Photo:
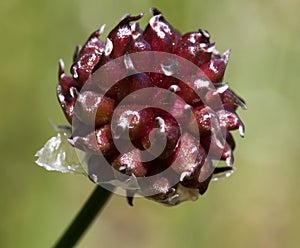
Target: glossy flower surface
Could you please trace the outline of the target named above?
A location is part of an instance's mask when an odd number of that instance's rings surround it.
[[[204,194],[212,178],[220,174],[229,175],[234,169],[233,151],[235,144],[231,131],[239,130],[240,135],[244,137],[244,126],[236,112],[238,107],[246,109],[244,101],[232,91],[223,79],[230,53],[230,49],[221,56],[215,47],[215,43],[211,43],[209,33],[204,30],[182,34],[171,26],[157,9],[151,9],[153,16],[143,31],[137,21],[142,18],[143,14],[136,16],[126,15],[110,33],[104,42],[99,37],[103,32],[103,27],[91,34],[84,46],[76,48],[70,77],[66,73],[61,59],[59,65],[59,83],[57,87],[58,100],[68,121],[72,126],[72,131],[61,129],[57,143],[67,143],[75,148],[83,156],[77,164],[86,164],[81,166],[90,179],[100,184],[120,186],[125,192],[131,204],[133,195],[138,194],[167,205],[175,205],[183,201],[197,199],[199,194]],[[41,158],[47,149],[57,150],[52,142],[37,154]],[[55,160],[57,165],[63,162],[58,153]],[[226,161],[223,167],[215,165],[216,161]],[[39,160],[39,164],[44,166],[52,162]],[[71,155],[64,153],[64,159]],[[74,163],[67,168],[73,168]]]

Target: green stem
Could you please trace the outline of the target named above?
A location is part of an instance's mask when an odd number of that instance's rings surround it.
[[[55,248],[70,248],[74,247],[74,246],[84,233],[97,215],[101,210],[109,198],[111,194],[111,192],[97,185],[95,189],[85,204],[64,234],[54,247]]]

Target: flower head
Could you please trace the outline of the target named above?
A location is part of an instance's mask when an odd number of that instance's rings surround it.
[[[83,152],[85,165],[82,165],[90,179],[99,184],[120,186],[125,190],[130,203],[134,194],[139,194],[156,201],[169,205],[175,205],[183,201],[197,199],[199,194],[204,194],[212,178],[217,174],[230,174],[233,170],[233,152],[235,144],[231,131],[238,129],[241,136],[244,137],[244,125],[235,111],[239,107],[246,109],[244,101],[231,90],[223,80],[225,70],[229,60],[230,50],[221,55],[215,48],[215,43],[211,43],[209,33],[204,30],[182,34],[171,26],[157,9],[151,9],[153,16],[143,31],[137,21],[142,18],[143,14],[135,16],[126,15],[110,33],[104,42],[99,37],[103,32],[104,26],[92,34],[82,48],[76,48],[70,77],[66,73],[61,59],[59,65],[59,83],[57,87],[58,99],[65,115],[72,127],[71,133],[60,131],[60,137],[54,142],[63,143],[61,136],[78,151]],[[217,168],[213,161],[225,160],[226,166]],[[41,159],[45,148],[38,155],[42,165],[50,163]],[[48,151],[51,145],[54,150],[52,141],[47,147]]]

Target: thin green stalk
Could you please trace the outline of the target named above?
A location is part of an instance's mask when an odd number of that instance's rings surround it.
[[[73,221],[61,238],[56,244],[53,248],[73,248],[78,241],[101,210],[109,198],[111,194],[111,192],[97,185],[95,189]]]

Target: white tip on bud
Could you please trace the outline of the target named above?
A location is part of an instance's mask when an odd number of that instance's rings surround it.
[[[99,36],[100,35],[104,32],[106,25],[107,24],[103,24],[99,29],[98,34],[99,32]]]
[[[113,49],[113,45],[112,41],[108,38],[107,38],[105,47],[104,52],[105,56],[106,56],[110,55]]]
[[[241,137],[244,138],[245,134],[245,128],[243,124],[241,123],[239,126],[239,132]]]

